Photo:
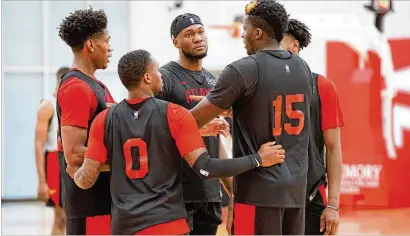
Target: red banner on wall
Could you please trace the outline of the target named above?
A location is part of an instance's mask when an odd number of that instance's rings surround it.
[[[360,68],[360,59],[358,53],[346,44],[341,42],[328,42],[326,47],[327,51],[327,77],[333,80],[336,84],[345,121],[345,125],[341,132],[343,156],[343,176],[341,192],[341,206],[368,207],[410,207],[410,186],[407,182],[410,178],[410,58],[410,38],[401,40],[389,40],[390,56],[385,49],[382,53],[372,51],[368,53],[368,58],[364,66]],[[389,63],[392,64],[392,68],[389,72]]]

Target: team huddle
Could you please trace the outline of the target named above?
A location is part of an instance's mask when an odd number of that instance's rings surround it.
[[[53,234],[82,235],[140,235],[169,234],[215,235],[222,220],[222,186],[230,199],[227,223],[228,233],[233,235],[336,234],[339,223],[339,197],[341,178],[340,128],[343,121],[335,86],[331,80],[311,72],[307,63],[297,54],[310,44],[311,37],[308,26],[295,19],[291,19],[283,6],[274,0],[256,0],[246,6],[242,36],[248,56],[227,65],[217,79],[202,66],[202,60],[207,56],[208,44],[204,25],[197,15],[186,13],[176,17],[170,27],[171,40],[179,53],[179,58],[160,67],[154,56],[145,50],[135,50],[122,55],[117,68],[119,79],[128,92],[128,98],[115,102],[107,87],[93,76],[97,70],[106,69],[112,52],[106,16],[103,10],[78,10],[64,19],[59,28],[59,36],[72,50],[74,58],[73,68],[60,68],[55,94],[44,100],[39,110],[36,131],[36,160],[39,176],[39,199],[53,202],[56,212]],[[228,158],[219,135],[232,136],[233,144],[232,159]],[[50,169],[61,172],[51,181]],[[49,140],[57,140],[57,145],[51,145]]]

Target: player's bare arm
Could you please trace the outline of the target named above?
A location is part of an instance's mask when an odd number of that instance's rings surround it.
[[[87,149],[84,144],[86,143],[87,137],[87,128],[78,127],[74,126],[61,126],[61,135],[63,142],[62,141],[64,153],[67,164],[71,167],[80,167],[83,163],[84,159],[84,155]]]
[[[340,137],[340,127],[334,128],[323,131],[324,142],[326,147],[326,164],[328,184],[328,205],[339,208],[339,202],[340,188],[342,176],[342,155]],[[326,208],[322,216],[321,221],[321,230],[326,229],[325,235],[333,235],[337,233],[339,221],[338,212],[330,208]],[[333,211],[333,214],[329,214],[325,211]],[[335,216],[330,216],[335,214]]]
[[[233,177],[228,177],[230,178],[224,178],[220,180],[223,186],[229,197],[230,198],[232,198],[233,191],[232,178]],[[221,139],[219,139],[219,158],[222,159],[228,159],[228,155],[226,150],[223,144]]]
[[[45,162],[44,147],[48,137],[48,133],[49,123],[52,118],[53,114],[53,106],[48,100],[43,100],[37,112],[37,118],[35,132],[35,152],[36,164],[38,179],[38,199],[42,201],[47,201],[49,198],[49,189],[46,182],[45,169]]]
[[[74,181],[78,187],[82,188],[83,189],[87,189],[93,186],[99,175],[102,164],[101,162],[89,158],[85,158],[83,165],[76,171],[73,177],[74,177]]]
[[[340,189],[342,174],[342,156],[340,136],[340,128],[339,127],[323,131],[324,141],[326,148],[326,162],[328,182],[328,203],[337,207],[339,206],[339,199]]]
[[[201,128],[211,121],[213,119],[225,111],[225,109],[222,109],[217,106],[210,103],[208,99],[205,96],[205,98],[201,100],[201,102],[192,109],[190,111],[193,116],[195,119],[199,128]]]

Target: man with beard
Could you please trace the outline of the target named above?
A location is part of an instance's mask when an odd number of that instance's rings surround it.
[[[275,141],[283,146],[286,151],[286,157],[285,162],[271,167],[252,170],[239,175],[235,176],[233,227],[233,234],[259,235],[304,234],[307,170],[308,172],[308,155],[310,123],[310,102],[312,94],[312,74],[306,63],[300,58],[281,48],[280,43],[286,31],[288,23],[288,15],[284,7],[275,0],[252,1],[245,9],[243,40],[245,47],[249,56],[238,60],[228,65],[222,72],[215,86],[201,102],[191,111],[200,128],[219,114],[232,107],[233,113],[233,158],[255,152],[261,144],[267,141]]]
[[[312,124],[311,131],[314,142],[313,148],[310,152],[307,193],[310,201],[307,205],[306,210],[306,216],[305,235],[317,235],[321,234],[332,235],[336,234],[339,223],[339,216],[338,212],[340,188],[342,175],[342,157],[340,137],[340,129],[344,124],[343,118],[335,85],[331,80],[313,72],[314,80],[314,88],[312,96],[311,109],[311,114]],[[307,26],[303,23],[295,19],[289,21],[288,29],[282,41],[282,46],[286,49],[297,55],[301,50],[309,45],[311,41],[311,35]],[[329,195],[326,200],[325,184],[327,185]],[[326,147],[326,163],[324,157],[324,147]]]
[[[192,109],[198,102],[190,96],[205,96],[216,83],[215,77],[202,66],[202,60],[207,54],[207,38],[203,24],[198,16],[190,13],[186,13],[176,17],[171,24],[170,31],[174,46],[179,50],[179,58],[178,62],[172,61],[160,68],[163,82],[163,91],[156,97],[163,100],[177,104],[187,109]],[[221,224],[221,206],[222,196],[219,180],[205,180],[199,177],[192,168],[190,168],[186,161],[182,161],[183,173],[182,178],[185,206],[188,213],[188,217],[187,221],[193,235],[215,235],[219,224]],[[201,134],[205,143],[209,153],[212,158],[218,158],[220,153],[224,154],[225,150],[218,135],[220,133],[228,135],[228,123],[222,118],[216,118],[201,130]],[[232,188],[231,179],[227,178],[222,181],[228,193],[232,192]],[[225,158],[226,155],[220,155]]]
[[[110,36],[107,30],[107,17],[103,10],[96,11],[92,9],[77,10],[64,19],[59,28],[59,36],[72,50],[74,58],[73,68],[62,77],[57,96],[58,134],[58,155],[61,172],[63,205],[67,218],[66,235],[110,234],[110,217],[111,201],[109,185],[110,177],[109,169],[104,169],[93,187],[88,190],[80,189],[66,172],[66,168],[79,168],[83,162],[87,144],[89,127],[96,116],[107,107],[107,103],[113,103],[114,101],[108,89],[94,77],[95,71],[99,69],[106,69],[111,55]]]

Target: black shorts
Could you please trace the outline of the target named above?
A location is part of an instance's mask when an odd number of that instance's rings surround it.
[[[305,227],[304,225],[305,221],[305,208],[290,208],[268,207],[262,207],[235,203],[234,210],[232,231],[234,235],[303,235]]]
[[[111,219],[110,215],[101,215],[103,216],[98,216],[83,218],[79,218],[67,219],[66,228],[66,235],[111,235]]]
[[[325,231],[321,232],[320,231],[320,219],[323,212],[326,207],[325,202],[326,204],[326,194],[324,185],[319,186],[319,190],[316,194],[312,201],[307,204],[306,211],[306,212],[305,235],[323,235]]]
[[[222,223],[222,207],[220,202],[205,202],[201,203],[185,203],[185,207],[188,214],[187,222],[192,234],[192,231],[200,231],[209,235],[215,234],[218,226]],[[215,233],[212,232],[215,231]]]
[[[46,206],[53,207],[58,206],[62,207],[61,192],[61,176],[59,163],[58,158],[58,152],[56,151],[54,152],[45,152],[45,169],[46,181],[49,188],[50,192],[49,191],[50,198],[46,204]]]

